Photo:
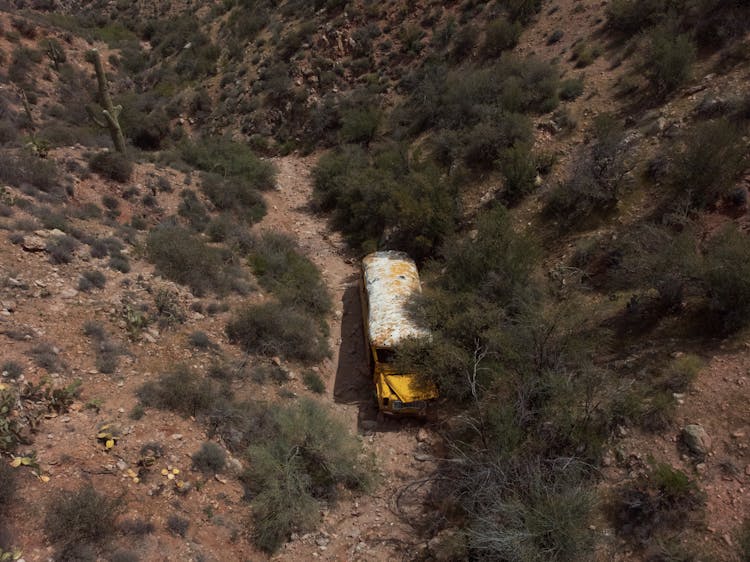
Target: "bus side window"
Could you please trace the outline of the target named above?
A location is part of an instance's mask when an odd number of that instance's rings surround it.
[[[393,363],[395,359],[395,351],[391,349],[385,348],[377,348],[376,351],[377,361],[380,363]]]

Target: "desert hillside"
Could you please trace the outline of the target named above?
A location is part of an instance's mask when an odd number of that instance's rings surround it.
[[[285,0],[161,1],[0,0],[0,560],[48,561],[421,560],[725,562],[750,560],[750,93],[750,6],[746,0],[386,0]],[[404,338],[387,358],[389,370],[413,374],[417,390],[437,389],[438,396],[419,417],[379,412],[361,301],[361,259],[378,249],[405,252],[418,266],[423,290],[408,303],[408,315],[429,336]]]

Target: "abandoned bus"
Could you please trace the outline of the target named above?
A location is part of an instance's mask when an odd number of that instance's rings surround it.
[[[415,263],[404,253],[393,251],[379,251],[366,256],[362,262],[361,298],[365,337],[368,347],[368,354],[374,380],[376,395],[380,411],[391,414],[424,414],[428,403],[437,397],[436,386],[413,373],[400,373],[393,364],[394,352],[399,342],[410,337],[423,337],[427,335],[427,331],[417,326],[409,316],[406,309],[409,298],[421,291],[418,273]]]

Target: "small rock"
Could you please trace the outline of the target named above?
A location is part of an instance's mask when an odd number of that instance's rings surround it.
[[[414,456],[415,460],[419,461],[420,462],[424,462],[433,460],[433,457],[430,455],[419,453],[415,453]]]
[[[226,463],[226,467],[229,473],[237,476],[241,474],[244,469],[242,463],[237,459],[233,457],[229,457]]]
[[[128,468],[128,464],[123,460],[122,459],[118,460],[116,464],[118,469],[121,471],[123,471],[127,469]]]
[[[60,293],[62,298],[67,299],[74,298],[78,293],[78,291],[74,289],[70,288],[64,290]]]
[[[700,474],[704,474],[705,473],[707,468],[705,463],[697,463],[695,466],[696,471]]]
[[[143,338],[149,343],[155,344],[157,341],[155,337],[149,333],[145,333],[144,335],[143,333]]]
[[[182,440],[184,435],[176,433],[171,435],[171,439],[176,440]]]
[[[735,439],[739,439],[744,438],[746,434],[745,431],[741,430],[737,430],[731,433],[731,437]]]
[[[712,441],[710,437],[703,426],[699,424],[689,424],[683,428],[682,435],[683,440],[690,451],[697,455],[703,456],[707,454],[711,448]]]
[[[429,434],[425,428],[420,428],[417,434],[417,441],[421,443],[429,443]]]

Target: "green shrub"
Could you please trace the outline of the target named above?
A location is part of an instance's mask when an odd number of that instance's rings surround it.
[[[201,189],[218,210],[226,212],[232,212],[247,224],[253,224],[260,221],[266,213],[266,204],[262,196],[252,184],[241,178],[224,178],[216,174],[203,174],[201,181]]]
[[[36,38],[38,29],[36,24],[31,20],[23,18],[13,18],[11,21],[11,26],[22,36],[27,39],[32,39]]]
[[[674,156],[675,164],[671,180],[678,190],[687,196],[691,205],[700,209],[713,205],[722,197],[728,195],[738,177],[748,165],[747,146],[739,129],[724,119],[698,124],[688,135],[684,145],[676,150]]]
[[[225,251],[209,246],[189,231],[178,226],[162,225],[149,232],[146,243],[147,256],[155,265],[159,274],[173,281],[188,286],[198,297],[211,289],[220,293],[226,291],[229,285],[229,273],[226,263],[227,255]]]
[[[677,312],[683,307],[686,295],[695,287],[700,269],[700,261],[692,229],[687,228],[677,236],[665,228],[646,225],[642,227],[633,229],[621,236],[619,248],[609,250],[621,258],[611,276],[616,288],[638,288],[644,294],[656,292],[656,311]],[[653,300],[648,296],[644,301]]]
[[[251,379],[258,384],[263,384],[269,381],[269,380],[280,385],[289,380],[289,375],[287,371],[279,365],[273,364],[260,364],[253,368],[251,372]]]
[[[437,167],[428,162],[411,161],[400,147],[389,146],[376,151],[371,160],[359,147],[346,146],[322,157],[314,171],[315,184],[314,199],[316,205],[323,210],[333,211],[333,226],[342,231],[351,245],[366,251],[379,247],[394,247],[407,251],[418,260],[430,255],[446,234],[453,229],[456,212],[456,202],[453,196],[455,187]]]
[[[531,139],[531,129],[527,117],[516,113],[507,113],[509,114],[498,115],[493,119],[483,120],[468,131],[463,141],[463,160],[471,169],[486,170],[493,168],[504,149],[509,148],[520,143],[529,143]]]
[[[341,118],[340,140],[344,143],[359,143],[367,145],[372,141],[377,131],[381,118],[381,113],[379,109],[375,107],[363,107],[359,108],[353,108],[343,112]]]
[[[194,142],[185,141],[179,147],[182,158],[188,163],[203,171],[220,174],[225,177],[233,177],[242,181],[250,188],[260,190],[269,190],[275,186],[275,171],[272,164],[261,160],[245,145],[222,138],[204,138]]]
[[[186,219],[191,229],[197,232],[203,232],[206,228],[210,220],[208,213],[205,207],[197,197],[196,193],[189,189],[184,189],[181,194],[181,200],[178,209],[178,215]]]
[[[48,159],[42,159],[28,151],[22,151],[15,154],[6,154],[0,161],[0,180],[10,185],[18,187],[25,183],[31,184],[43,192],[53,194],[59,191],[58,178],[59,173],[55,161]]]
[[[188,340],[190,345],[196,348],[203,349],[212,349],[218,347],[210,339],[208,335],[204,332],[200,331],[195,331],[190,334]]]
[[[611,28],[627,36],[635,35],[639,32],[658,23],[666,15],[665,0],[612,0],[606,7],[607,24]]]
[[[688,354],[673,359],[667,366],[661,374],[660,379],[660,386],[674,393],[681,393],[686,391],[704,366],[704,361],[696,355]]]
[[[14,143],[18,138],[18,126],[11,120],[7,118],[0,120],[0,145],[9,145]]]
[[[683,529],[701,515],[705,497],[695,482],[690,479],[685,473],[666,464],[660,463],[652,468],[651,473],[627,484],[621,488],[614,502],[612,513],[616,531],[623,536],[635,539],[638,543],[645,544],[648,540],[659,539],[665,532],[670,533]]]
[[[576,99],[582,94],[584,89],[583,80],[580,78],[572,78],[564,80],[560,84],[560,91],[559,95],[562,100],[569,101]]]
[[[269,20],[268,10],[266,6],[255,4],[246,4],[240,3],[235,6],[230,15],[228,21],[229,28],[236,37],[250,43],[267,24]]]
[[[592,47],[583,41],[579,41],[574,47],[572,51],[571,60],[576,61],[575,68],[583,68],[593,63],[596,58],[600,55],[600,51],[598,47]]]
[[[515,203],[533,190],[536,182],[537,172],[535,159],[528,146],[522,144],[518,144],[502,152],[499,161],[501,171],[504,177],[504,198],[511,204]]]
[[[422,50],[423,46],[422,39],[426,33],[418,26],[414,24],[409,24],[399,27],[398,38],[402,45],[402,52],[408,54],[417,54]]]
[[[750,241],[745,233],[739,231],[735,228],[727,228],[710,240],[705,250],[703,281],[709,301],[709,308],[719,318],[719,331],[731,332],[746,327],[750,321]]]
[[[223,213],[218,216],[213,218],[206,228],[206,233],[211,242],[217,243],[220,242],[225,242],[235,230],[239,228],[237,224],[228,213]]]
[[[483,57],[488,58],[495,58],[500,56],[502,52],[513,48],[517,43],[521,33],[522,27],[520,23],[516,21],[512,22],[504,17],[500,17],[489,23],[485,29],[485,38],[480,50]]]
[[[6,462],[0,463],[0,506],[4,511],[9,508],[15,496],[17,486],[16,471]],[[0,432],[2,431],[2,421],[1,417],[5,415],[0,412]],[[3,450],[2,444],[0,442],[0,450]],[[0,439],[2,438],[2,433],[0,433]]]
[[[170,126],[170,119],[163,105],[163,101],[151,94],[139,94],[132,93],[116,97],[115,102],[123,106],[123,110],[120,116],[120,122],[124,135],[132,142],[134,146],[142,150],[158,150],[163,147],[168,138],[171,131]]]
[[[504,0],[503,4],[511,20],[527,24],[533,16],[538,13],[542,5],[542,0]]]
[[[7,453],[13,451],[20,438],[20,429],[19,424],[16,418],[13,414],[18,398],[15,392],[8,388],[0,389],[0,452]],[[14,482],[9,479],[8,484],[9,486],[8,491],[9,495],[13,490],[12,486]]]
[[[92,338],[96,340],[102,340],[106,339],[106,332],[104,327],[101,323],[94,321],[85,321],[83,328],[83,333],[88,337]]]
[[[696,48],[689,35],[685,34],[679,34],[665,27],[657,27],[649,33],[643,61],[644,72],[657,93],[661,95],[668,95],[685,83],[690,77],[693,63],[696,56]]]
[[[129,259],[123,254],[118,253],[113,255],[112,255],[108,263],[108,267],[114,270],[118,271],[122,273],[127,273],[131,270]]]
[[[111,555],[110,562],[140,562],[140,558],[135,552],[124,550],[117,550]]]
[[[184,538],[189,527],[190,523],[188,519],[182,517],[175,514],[170,514],[167,519],[167,529],[171,532],[176,535]]]
[[[305,370],[303,374],[303,382],[308,389],[316,394],[320,394],[324,393],[326,388],[325,383],[317,372],[312,370]]]
[[[89,166],[91,170],[106,178],[122,183],[128,182],[132,174],[133,168],[132,162],[125,156],[117,152],[107,152],[98,153],[91,158],[89,162]]]
[[[324,282],[316,266],[301,253],[295,241],[285,234],[266,231],[253,241],[249,262],[261,286],[274,293],[282,303],[316,314],[325,314],[331,310],[331,300]]]
[[[556,29],[548,36],[546,43],[548,45],[553,45],[558,43],[564,36],[564,32],[560,29]]]
[[[459,28],[453,39],[453,44],[451,50],[451,58],[457,61],[461,61],[471,55],[474,49],[479,32],[477,28],[470,23]]]
[[[590,225],[593,220],[612,212],[616,207],[623,193],[628,186],[626,174],[633,165],[629,160],[628,148],[623,145],[624,131],[618,122],[608,115],[601,115],[594,122],[595,141],[587,149],[583,149],[574,157],[569,174],[569,179],[551,191],[545,204],[544,213],[549,217],[553,217],[565,228],[583,228]]]
[[[44,527],[49,540],[70,545],[74,545],[82,543],[101,542],[110,537],[116,532],[115,521],[121,507],[121,502],[99,493],[90,484],[73,491],[60,491],[49,501],[44,522]]]
[[[83,272],[79,280],[78,288],[80,291],[89,292],[92,288],[103,289],[106,283],[106,277],[100,270],[89,270]]]
[[[19,378],[23,373],[24,369],[20,363],[13,361],[5,361],[0,367],[0,371],[3,375],[11,380],[15,380]]]
[[[357,490],[367,489],[371,477],[358,460],[360,446],[339,421],[331,417],[316,401],[304,399],[297,403],[286,406],[276,406],[266,414],[270,417],[265,430],[248,450],[249,468],[243,479],[253,495],[254,540],[259,547],[272,553],[295,531],[310,532],[319,520],[320,501],[334,501],[340,486]]]
[[[215,473],[219,472],[224,468],[226,461],[226,456],[223,448],[212,442],[207,442],[202,444],[200,449],[192,455],[193,468],[205,473]]]
[[[18,45],[13,51],[10,63],[7,70],[7,76],[10,81],[21,87],[31,90],[33,90],[32,72],[34,65],[38,64],[42,59],[41,53],[32,49]]]
[[[54,264],[64,264],[69,263],[73,260],[78,243],[76,239],[67,235],[49,237],[45,249],[49,256],[50,262]]]
[[[105,339],[96,343],[95,347],[96,351],[96,359],[95,364],[98,371],[104,374],[111,374],[116,371],[119,363],[119,356],[121,355],[122,351],[119,346],[112,342]]]
[[[542,474],[529,474],[530,482],[516,486],[516,494],[504,494],[494,482],[489,482],[476,489],[480,505],[468,508],[479,510],[478,517],[473,519],[468,530],[468,541],[470,549],[482,558],[510,560],[570,560],[585,559],[596,540],[588,528],[593,505],[593,494],[585,488],[585,482],[569,482],[563,477],[550,481]]]
[[[507,114],[524,112],[533,113],[540,112],[545,113],[554,109],[558,103],[558,71],[553,65],[532,57],[521,59],[506,53],[493,65],[478,67],[469,67],[452,70],[438,63],[429,64],[402,79],[402,87],[411,93],[405,102],[394,110],[394,120],[410,134],[415,135],[434,127],[453,130],[467,130],[477,125],[480,121],[494,121]]]
[[[213,382],[209,379],[204,379],[184,365],[179,365],[172,371],[161,375],[158,379],[147,382],[138,389],[137,395],[144,406],[170,410],[174,411],[184,416],[196,416],[207,413],[217,402],[219,398],[219,394]]]
[[[317,320],[303,312],[274,302],[262,304],[249,306],[238,312],[229,322],[226,327],[227,336],[231,342],[239,344],[245,351],[270,356],[277,356],[309,362],[322,360],[328,353],[326,338],[321,334]]]

